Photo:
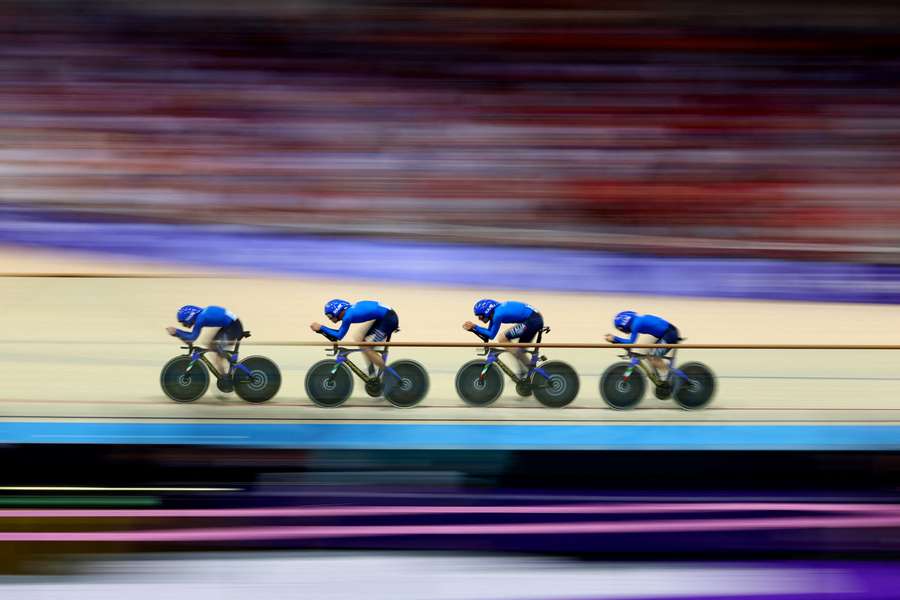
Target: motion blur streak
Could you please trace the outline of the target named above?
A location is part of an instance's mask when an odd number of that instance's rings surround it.
[[[626,514],[758,511],[900,513],[900,505],[886,504],[784,503],[683,503],[610,505],[491,506],[371,506],[349,507],[298,507],[211,509],[157,509],[135,510],[122,509],[100,510],[70,509],[46,510],[20,510],[12,509],[0,510],[0,518],[113,518],[132,517],[207,518],[293,517],[368,516],[401,515],[478,514]]]
[[[515,524],[454,525],[340,526],[294,526],[165,530],[141,530],[116,532],[0,532],[0,541],[87,542],[174,542],[344,538],[409,536],[521,535],[592,534],[691,532],[808,529],[900,528],[900,515],[891,517],[824,517],[800,518],[720,519],[627,522],[594,522]]]
[[[124,487],[80,486],[0,486],[0,491],[64,491],[68,492],[81,491],[129,492],[139,491],[142,492],[212,492],[221,491],[226,492],[241,491],[241,488],[229,487]]]
[[[813,598],[809,594],[826,593],[831,600],[857,599],[870,579],[891,577],[881,565],[803,563],[792,565],[764,563],[730,564],[690,563],[684,564],[586,563],[530,557],[504,558],[480,555],[343,554],[259,555],[213,553],[209,555],[175,553],[166,558],[152,556],[143,558],[97,559],[83,566],[92,577],[43,577],[29,580],[30,586],[0,582],[0,594],[14,594],[17,600],[88,600],[128,598],[132,600],[184,599],[197,600],[283,600],[287,598],[326,598],[330,600],[469,600],[503,599],[528,600],[597,600],[603,598],[753,598],[774,600],[789,597]]]

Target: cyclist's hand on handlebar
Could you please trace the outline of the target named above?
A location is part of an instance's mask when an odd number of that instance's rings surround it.
[[[605,339],[608,343],[612,344],[616,343],[615,341],[615,337],[611,334],[607,334],[605,335]]]
[[[470,331],[473,331],[476,325],[472,322],[471,321],[467,321],[462,324],[463,329]]]
[[[176,334],[177,329],[175,327],[169,326],[165,328],[167,332],[170,336],[175,336]]]
[[[316,322],[312,322],[310,325],[310,329],[315,332],[320,333],[321,333],[321,329],[322,325]]]

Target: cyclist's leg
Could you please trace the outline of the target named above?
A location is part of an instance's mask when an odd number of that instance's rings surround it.
[[[348,336],[351,341],[357,342],[372,341],[367,339],[372,328],[377,324],[377,320],[373,320],[352,324],[348,332]],[[383,367],[383,362],[377,354],[379,353],[373,351],[371,347],[361,347],[363,357],[369,366],[375,365],[380,368]]]
[[[211,350],[206,355],[216,369],[219,373],[227,372],[227,362],[219,354],[217,350],[217,338],[222,330],[222,328],[205,328],[204,327],[194,345]]]
[[[398,330],[399,322],[396,312],[390,311],[383,317],[372,324],[369,328],[365,335],[365,341],[376,342],[385,342],[389,341],[394,331]],[[380,369],[385,369],[385,364],[382,354],[384,347],[373,346],[368,348],[366,354],[369,361]]]
[[[640,348],[631,348],[631,355],[635,358],[639,359],[647,368],[656,366],[652,359],[651,352],[654,349]],[[657,337],[646,334],[639,334],[635,340],[635,344],[652,344],[656,343]]]
[[[227,375],[229,370],[231,356],[234,351],[234,347],[243,334],[243,328],[240,320],[238,318],[228,326],[220,329],[214,334],[212,349],[215,350],[214,358],[216,367],[222,375]]]
[[[505,331],[501,339],[507,342],[511,342],[520,341],[520,338],[526,330],[526,326],[525,321],[512,326]],[[519,374],[520,378],[525,376],[529,367],[527,356],[522,348],[511,349],[511,354],[516,358],[519,363]]]
[[[649,356],[652,363],[663,380],[667,379],[668,375],[669,367],[668,361],[663,358],[671,353],[671,348],[655,348],[650,350]],[[664,333],[662,337],[658,338],[654,343],[659,344],[677,344],[680,338],[676,329],[672,328]]]
[[[515,325],[506,331],[506,339],[511,342],[515,339],[522,343],[528,343],[532,341],[543,326],[543,320],[541,314],[536,312],[524,321]],[[513,354],[519,362],[524,372],[522,375],[526,374],[531,365],[529,356],[525,348],[517,348]]]

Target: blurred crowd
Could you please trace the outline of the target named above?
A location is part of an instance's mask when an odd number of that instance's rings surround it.
[[[145,219],[254,225],[303,232],[728,255],[809,256],[891,263],[900,253],[900,9],[886,2],[721,2],[443,1],[331,2],[91,1],[44,0],[0,3],[0,204]]]

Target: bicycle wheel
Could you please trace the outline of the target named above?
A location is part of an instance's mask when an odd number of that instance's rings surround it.
[[[551,361],[539,366],[550,378],[545,380],[539,373],[535,373],[532,379],[532,386],[535,397],[543,405],[550,408],[561,408],[566,406],[574,400],[579,390],[580,384],[578,376],[572,367],[561,361]]]
[[[205,365],[198,361],[188,370],[192,360],[187,356],[180,356],[172,359],[163,367],[160,378],[161,387],[166,395],[175,402],[186,403],[192,402],[203,396],[208,389],[210,377]]]
[[[402,408],[411,407],[420,402],[425,396],[429,388],[429,380],[427,372],[421,364],[411,360],[397,360],[389,366],[401,377],[398,383],[392,374],[387,372],[383,375],[384,381],[385,398],[394,406]]]
[[[260,356],[251,356],[238,363],[250,371],[249,375],[241,369],[234,370],[234,389],[237,395],[244,400],[251,403],[260,403],[268,401],[279,391],[281,383],[281,374],[276,364],[268,358]]]
[[[701,363],[691,362],[680,366],[681,371],[690,379],[685,383],[681,378],[674,376],[676,380],[675,386],[674,397],[678,405],[687,410],[701,409],[711,402],[715,391],[715,377],[709,368]]]
[[[605,370],[600,379],[600,392],[604,401],[613,409],[622,410],[634,408],[643,398],[646,388],[645,378],[638,368],[633,369],[628,379],[624,378],[625,373],[632,365],[623,362],[612,365]]]
[[[485,365],[484,361],[474,360],[467,363],[458,371],[455,382],[456,388],[459,395],[466,404],[473,406],[486,406],[491,404],[501,395],[504,384],[502,374],[496,365],[491,364],[482,379],[481,375]]]
[[[319,362],[312,366],[306,376],[305,383],[306,391],[310,399],[317,405],[321,407],[337,407],[344,403],[352,393],[353,387],[353,378],[349,368],[342,364],[338,366],[333,375],[332,371],[335,367],[335,361],[326,359]]]

